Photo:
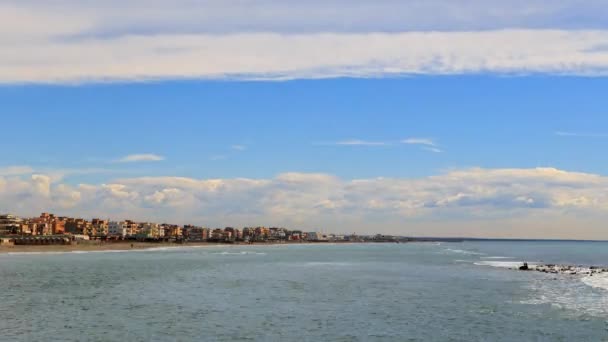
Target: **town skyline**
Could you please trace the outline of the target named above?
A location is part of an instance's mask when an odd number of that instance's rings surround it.
[[[272,226],[257,226],[213,228],[203,225],[145,222],[128,219],[120,220],[93,218],[89,220],[85,218],[56,215],[52,213],[44,212],[36,217],[21,217],[10,214],[0,214],[0,243],[30,245],[39,244],[44,241],[50,244],[71,244],[78,241],[93,240],[118,242],[123,241],[156,242],[182,243],[191,242],[231,243],[304,242],[364,242],[355,234],[328,234],[318,230],[310,231]],[[375,241],[387,239],[392,242],[396,237],[376,236]]]

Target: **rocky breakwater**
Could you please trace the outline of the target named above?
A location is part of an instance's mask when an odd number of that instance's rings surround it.
[[[525,263],[517,269],[524,271],[535,271],[545,273],[554,274],[577,275],[591,276],[595,275],[604,274],[608,274],[608,268],[603,267],[591,266],[590,267],[586,266],[560,265],[552,264],[529,264]]]

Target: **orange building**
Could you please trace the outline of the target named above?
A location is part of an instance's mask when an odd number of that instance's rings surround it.
[[[53,234],[60,235],[58,234],[63,234],[65,233],[66,223],[65,221],[59,219],[55,219],[52,223],[52,228]]]

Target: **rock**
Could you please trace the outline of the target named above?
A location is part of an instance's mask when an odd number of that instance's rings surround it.
[[[529,267],[527,263],[524,263],[523,266],[520,267],[519,270],[525,271],[529,270]]]

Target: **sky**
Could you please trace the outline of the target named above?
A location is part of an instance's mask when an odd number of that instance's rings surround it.
[[[340,233],[527,238],[608,239],[608,163],[604,162],[608,143],[608,77],[608,23],[602,1],[447,1],[337,0],[315,1],[145,1],[7,0],[0,3],[0,128],[0,211],[31,217],[45,210],[65,215],[217,226],[267,225]]]

